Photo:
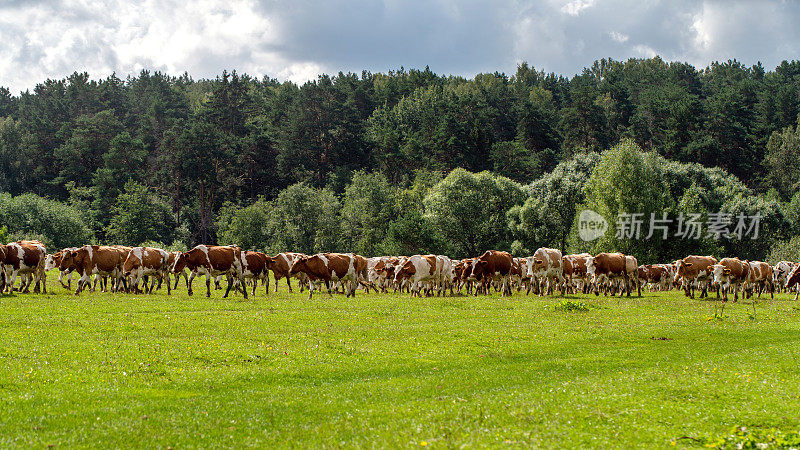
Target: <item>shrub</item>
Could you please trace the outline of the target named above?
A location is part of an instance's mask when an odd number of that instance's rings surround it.
[[[133,181],[128,181],[125,185],[123,193],[118,196],[112,210],[111,218],[107,231],[107,238],[113,243],[133,246],[137,246],[146,241],[172,242],[172,234],[176,226],[170,207],[153,193],[147,187]]]
[[[14,197],[8,194],[0,194],[0,226],[6,227],[11,239],[24,239],[28,238],[41,240],[50,249],[58,249],[66,247],[86,245],[92,241],[92,233],[77,210],[63,203],[41,197],[31,193],[27,193]]]

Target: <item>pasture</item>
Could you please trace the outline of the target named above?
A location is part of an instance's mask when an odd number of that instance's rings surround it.
[[[53,272],[49,273],[49,293],[0,296],[0,447],[173,447],[457,447],[512,446],[557,447],[679,447],[718,443],[735,427],[789,434],[800,429],[800,306],[787,293],[751,304],[727,304],[723,317],[715,317],[715,301],[685,299],[681,292],[645,293],[642,298],[567,297],[501,296],[410,298],[408,294],[333,295],[288,294],[285,281],[266,297],[262,286],[247,302],[240,295],[224,300],[220,290],[207,299],[195,280],[195,296],[188,298],[184,283],[169,297],[163,288],[155,296],[85,292],[77,297],[58,285]]]

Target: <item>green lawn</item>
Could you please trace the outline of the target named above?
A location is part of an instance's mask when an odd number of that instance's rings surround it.
[[[301,446],[326,447],[478,447],[507,445],[545,447],[660,447],[701,445],[685,437],[723,436],[736,426],[792,432],[800,431],[800,306],[785,294],[758,302],[754,318],[751,304],[727,304],[722,320],[713,318],[716,302],[685,299],[680,292],[646,293],[643,298],[572,298],[589,306],[587,312],[556,307],[563,299],[520,295],[412,299],[406,294],[342,296],[288,294],[284,281],[278,294],[260,288],[255,298],[222,299],[218,290],[208,299],[195,281],[195,297],[188,298],[184,284],[169,298],[164,290],[153,296],[85,292],[76,298],[57,284],[51,273],[49,295],[19,294],[0,298],[0,447],[136,447]]]

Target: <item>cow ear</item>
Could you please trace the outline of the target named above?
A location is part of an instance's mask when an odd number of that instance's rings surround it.
[[[694,264],[690,262],[687,262],[683,264],[685,265],[683,266],[688,267],[690,267]]]

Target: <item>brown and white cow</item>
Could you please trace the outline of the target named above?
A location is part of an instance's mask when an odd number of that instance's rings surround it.
[[[386,277],[388,266],[392,265],[392,262],[397,260],[397,257],[387,256],[367,258],[367,278],[365,286],[367,291],[371,288],[378,292],[378,291],[386,293],[388,281]]]
[[[446,289],[450,288],[450,294],[453,295],[453,289],[455,281],[455,261],[451,260],[448,256],[442,255],[437,255],[437,264],[440,273],[439,284],[438,288],[443,296]]]
[[[670,279],[668,265],[660,264],[650,264],[644,266],[645,272],[644,283],[647,283],[650,287],[660,291],[668,289]]]
[[[14,284],[18,275],[21,279],[20,288],[21,292],[29,292],[30,284],[35,281],[34,293],[39,293],[41,284],[41,291],[46,293],[46,274],[45,270],[46,250],[45,246],[39,241],[27,241],[23,240],[10,243],[2,247],[3,259],[0,263],[0,271],[4,272],[4,287],[10,294],[14,289]]]
[[[290,277],[303,273],[309,278],[309,299],[312,298],[315,282],[324,281],[328,287],[329,294],[331,294],[331,282],[349,282],[349,289],[347,289],[347,297],[354,297],[358,281],[366,277],[366,259],[355,254],[329,253],[320,253],[310,256],[303,256],[295,260],[289,271]]]
[[[614,296],[613,286],[610,286],[616,281],[622,281],[628,296],[630,296],[631,276],[635,277],[635,274],[638,264],[632,268],[628,267],[634,262],[621,253],[600,253],[587,259],[587,275],[591,277],[591,281],[595,295],[599,295],[600,288],[603,287],[604,292],[607,296],[609,289]]]
[[[797,265],[796,263],[789,261],[780,261],[774,266],[773,271],[773,282],[778,291],[785,288],[789,276],[794,270]]]
[[[402,265],[408,257],[403,256],[401,257],[385,257],[380,260],[374,265],[373,270],[377,277],[378,283],[382,292],[387,292],[389,284],[394,284],[394,280],[396,272]],[[394,290],[396,293],[399,287],[395,285]]]
[[[647,285],[647,278],[648,266],[646,265],[640,265],[637,270],[636,276],[637,280],[640,284],[641,285]]]
[[[166,279],[168,295],[171,291],[169,275],[171,267],[169,265],[170,253],[162,249],[147,247],[133,247],[122,264],[122,276],[130,282],[129,286],[132,291],[139,292],[139,283],[143,277],[152,277],[150,283],[149,287],[145,284],[144,289],[145,293],[152,293],[156,280]]]
[[[167,264],[169,268],[169,273],[173,273],[172,270],[175,264],[175,262],[181,253],[181,252],[176,251],[174,252],[169,252],[169,256]],[[188,287],[188,275],[185,268],[175,275],[175,283],[172,289],[177,289],[181,275],[182,275]],[[160,289],[161,285],[160,281],[157,289]]]
[[[674,278],[674,282],[680,282],[684,289],[685,295],[693,299],[695,298],[694,294],[695,284],[697,283],[702,287],[700,298],[708,296],[707,290],[714,277],[712,266],[717,265],[717,259],[712,256],[701,256],[691,255],[680,260],[676,261],[676,271]]]
[[[108,276],[112,278],[112,291],[119,288],[121,276],[121,269],[123,261],[123,252],[116,248],[108,246],[86,245],[75,250],[64,254],[60,266],[60,270],[75,271],[80,275],[75,293],[76,296],[89,284],[92,275]]]
[[[400,284],[404,282],[410,283],[410,291],[412,297],[416,296],[419,297],[423,284],[430,286],[426,290],[429,294],[441,276],[441,264],[436,255],[413,255],[406,260],[396,271],[394,280],[396,284]]]
[[[530,284],[526,268],[527,259],[523,257],[514,257],[512,261],[511,276],[511,283],[516,286],[518,292],[520,292],[524,285],[527,285],[530,290]]]
[[[791,290],[792,288],[796,288],[796,294],[794,300],[797,301],[800,294],[800,264],[796,264],[794,269],[789,275],[787,279],[785,287],[787,291]]]
[[[510,278],[513,259],[510,253],[502,251],[488,250],[474,261],[472,266],[471,277],[475,279],[483,284],[487,294],[490,283],[493,281],[499,282],[501,287],[501,295],[512,295],[510,287]],[[477,289],[474,295],[478,295]]]
[[[238,280],[245,299],[248,298],[243,272],[242,252],[238,247],[230,246],[209,246],[201,244],[186,252],[181,253],[176,259],[171,271],[175,274],[179,274],[187,267],[190,271],[190,275],[187,281],[189,296],[193,295],[192,285],[193,279],[197,276],[205,276],[207,289],[207,297],[211,297],[210,284],[212,279],[222,275],[228,277],[229,282],[223,298],[226,298],[234,284],[233,278]]]
[[[459,278],[460,287],[461,286],[466,286],[467,295],[471,295],[474,288],[477,292],[477,289],[475,286],[477,279],[473,275],[473,268],[477,258],[465,258],[460,261],[461,265],[461,274]]]
[[[584,293],[588,293],[588,288],[590,283],[590,279],[587,275],[587,267],[586,265],[591,255],[587,253],[583,253],[579,254],[575,254],[567,255],[562,258],[562,265],[564,266],[565,276],[573,287],[577,288],[576,284],[580,283],[580,290]]]
[[[5,263],[6,246],[0,243],[0,295],[4,293],[6,284]]]
[[[252,251],[244,251],[241,256],[243,268],[243,275],[245,279],[251,279],[253,283],[252,295],[254,296],[260,279],[265,286],[266,295],[269,295],[269,267],[272,262],[272,257],[260,252]]]
[[[531,283],[539,284],[538,295],[541,296],[544,289],[549,296],[554,290],[554,284],[556,283],[561,286],[561,296],[565,295],[564,276],[562,254],[560,250],[548,248],[538,248],[534,254],[526,259],[526,276],[531,279]]]
[[[727,301],[727,292],[732,285],[734,289],[734,302],[738,301],[738,292],[739,286],[747,282],[749,276],[750,266],[746,261],[742,261],[737,258],[724,258],[717,264],[711,266],[714,283],[719,284],[722,289],[723,301]]]
[[[58,282],[65,288],[71,290],[71,281],[72,275],[71,271],[61,270],[60,267],[62,259],[67,252],[73,251],[79,249],[76,247],[68,247],[70,248],[65,248],[60,251],[53,254],[48,254],[45,261],[45,272],[55,268],[59,269],[59,275]],[[64,283],[64,279],[66,276],[67,284]]]
[[[767,263],[759,261],[745,261],[749,266],[747,281],[745,292],[747,299],[751,297],[755,288],[758,292],[758,298],[760,298],[761,293],[765,288],[769,290],[772,299],[774,298],[773,267]]]
[[[286,278],[288,289],[291,294],[292,290],[290,279],[295,278],[299,279],[300,291],[303,292],[305,285],[308,281],[307,277],[303,272],[292,275],[290,275],[290,270],[294,262],[303,257],[308,256],[302,253],[290,252],[282,252],[271,258],[272,260],[268,267],[272,271],[275,279],[275,292],[278,292],[278,281],[283,278]]]

